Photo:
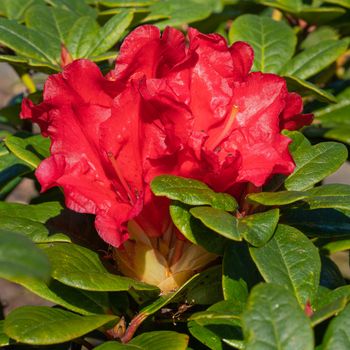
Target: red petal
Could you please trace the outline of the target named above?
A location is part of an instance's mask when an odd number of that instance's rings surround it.
[[[251,46],[244,42],[237,41],[230,47],[230,51],[232,56],[233,64],[237,80],[241,80],[245,79],[247,75],[248,75],[253,64],[254,56],[254,52]]]

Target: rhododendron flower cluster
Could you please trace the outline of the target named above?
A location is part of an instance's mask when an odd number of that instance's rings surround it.
[[[283,128],[293,130],[310,123],[313,116],[302,114],[302,98],[294,93],[289,93],[284,79],[274,74],[252,73],[253,51],[248,44],[239,41],[228,47],[224,38],[217,34],[204,34],[189,28],[187,38],[175,28],[166,28],[162,35],[157,27],[145,24],[131,32],[122,45],[113,70],[104,77],[94,63],[84,59],[78,60],[64,67],[63,72],[49,77],[45,85],[43,102],[35,106],[29,99],[23,102],[22,116],[39,124],[43,135],[51,138],[51,156],[42,162],[35,173],[44,191],[54,186],[63,187],[67,207],[78,212],[96,214],[95,226],[102,239],[116,248],[122,246],[134,232],[145,232],[148,241],[166,234],[171,226],[168,212],[169,200],[153,196],[149,184],[156,175],[171,174],[202,180],[216,191],[227,192],[239,197],[247,184],[262,186],[275,174],[289,175],[295,166],[288,150],[290,139],[280,133]]]

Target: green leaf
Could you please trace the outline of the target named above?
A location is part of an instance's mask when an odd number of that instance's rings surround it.
[[[40,204],[32,205],[28,205],[16,203],[0,202],[0,217],[3,216],[17,218],[26,219],[42,223],[44,223],[51,218],[59,215],[63,208],[60,203],[56,202],[47,202]]]
[[[42,223],[23,218],[0,215],[1,226],[3,230],[5,230],[10,233],[17,233],[22,234],[26,236],[36,243],[64,242],[69,242],[71,241],[69,237],[63,234],[59,233],[50,235],[48,230]]]
[[[347,158],[347,150],[345,146],[341,144],[333,142],[322,142],[312,146],[303,135],[297,132],[284,132],[288,137],[292,138],[293,142],[291,145],[290,150],[296,165],[294,172],[286,179],[285,186],[288,190],[301,191],[305,190],[311,187],[315,184],[334,172],[344,163]]]
[[[0,43],[5,46],[13,50],[21,56],[28,58],[29,62],[37,62],[40,64],[47,65],[55,69],[59,69],[59,61],[60,47],[56,47],[55,43],[47,40],[45,34],[28,28],[8,19],[0,18]]]
[[[284,288],[278,285],[270,284],[261,284],[253,288],[249,297],[246,311],[242,315],[243,330],[244,334],[246,349],[249,350],[257,349],[310,350],[314,349],[314,345],[313,334],[310,323],[307,317],[299,306],[293,295]]]
[[[73,59],[86,58],[91,50],[91,43],[96,42],[100,31],[99,25],[89,16],[83,16],[78,19],[74,24],[71,29],[67,38],[67,48]]]
[[[157,0],[100,0],[99,3],[104,6],[109,7],[138,7],[149,6],[157,2]]]
[[[309,33],[306,38],[300,45],[301,49],[306,49],[311,47],[317,44],[322,41],[327,40],[337,40],[339,39],[339,35],[338,33],[333,27],[329,26],[323,26],[316,28],[313,32]]]
[[[349,237],[350,227],[350,217],[344,213],[340,211],[332,209],[317,209],[313,210],[293,209],[284,212],[281,219],[282,222],[295,227],[301,230],[309,236],[312,237],[335,238],[340,237],[344,239]]]
[[[9,337],[4,333],[4,321],[2,320],[0,320],[0,347],[3,347],[9,345],[10,341]]]
[[[315,111],[315,115],[317,119],[319,119],[324,127],[329,128],[335,127],[340,125],[341,126],[350,126],[350,121],[348,117],[350,112],[350,87],[337,95],[337,104],[327,106],[321,109]]]
[[[176,26],[202,20],[210,16],[210,14],[218,9],[218,2],[215,0],[179,0],[175,1],[171,0],[162,0],[153,4],[149,8],[150,13],[147,17],[143,19],[143,22],[147,22],[162,19],[162,20],[157,22],[157,26],[161,29],[163,29],[167,26]],[[221,7],[219,2],[219,4],[219,10]]]
[[[346,8],[350,8],[350,0],[324,0],[324,2],[338,5],[342,6]]]
[[[350,305],[348,305],[339,315],[332,320],[327,329],[323,341],[322,346],[322,350],[348,350],[350,347],[350,339],[348,333],[350,325]]]
[[[285,75],[294,76],[302,79],[306,79],[318,73],[335,61],[337,58],[345,52],[348,46],[347,41],[341,40],[325,40],[301,52],[288,62],[286,64],[281,71],[280,74]]]
[[[303,4],[303,1],[301,0],[259,0],[258,2],[266,6],[268,6],[279,9],[283,11],[285,11],[290,12],[295,14],[299,12],[302,8]]]
[[[322,250],[327,251],[328,254],[333,254],[337,252],[348,250],[350,249],[350,239],[346,240],[342,240],[331,242],[328,243],[323,246],[322,245]]]
[[[216,350],[216,349],[220,350],[224,349],[222,342],[223,339],[228,338],[236,338],[241,336],[239,327],[241,322],[240,321],[241,306],[237,307],[237,304],[231,300],[229,301],[221,301],[209,307],[206,311],[193,314],[190,318],[188,325],[188,327],[192,335],[211,349]]]
[[[165,349],[178,350],[184,350],[188,349],[187,347],[189,338],[188,335],[175,332],[171,331],[153,331],[144,333],[134,338],[126,344],[123,344],[115,342],[107,342],[95,348],[97,350],[116,350],[120,349],[131,350],[135,349],[142,350],[161,350]]]
[[[5,17],[19,21],[21,21],[24,17],[27,11],[35,4],[41,2],[38,0],[2,0],[1,8],[4,12]]]
[[[236,241],[241,241],[242,239],[237,229],[237,220],[234,216],[223,210],[210,207],[203,206],[190,209],[190,213],[196,218],[200,220],[204,225],[212,230],[217,233],[229,239]]]
[[[264,192],[249,194],[247,198],[250,202],[256,203],[269,206],[278,206],[291,204],[304,199],[307,198],[307,193],[300,191],[280,191],[278,192]]]
[[[67,40],[68,34],[74,24],[79,17],[72,12],[61,8],[50,7],[43,5],[37,5],[32,7],[26,12],[25,21],[27,27],[33,29],[37,31],[45,34],[59,48],[60,48],[61,43],[66,44]]]
[[[82,336],[112,321],[117,321],[119,317],[112,315],[94,315],[82,316],[63,310],[40,306],[25,306],[13,310],[7,317],[5,321],[4,328],[7,335],[17,341],[25,344],[38,345],[45,345],[62,343]]]
[[[102,54],[110,49],[114,45],[115,45],[130,24],[133,18],[133,12],[122,12],[110,18],[105,24],[99,31],[95,39],[91,44],[88,53],[85,55],[89,56],[97,56]]]
[[[243,41],[247,42],[253,47],[255,56],[253,68],[253,71],[258,71],[276,73],[280,70],[283,65],[287,61],[293,56],[297,40],[296,41],[296,36],[291,27],[282,22],[275,21],[269,17],[246,14],[235,19],[229,33],[229,41],[232,43],[238,41]]]
[[[151,189],[156,196],[164,196],[170,199],[179,201],[189,205],[209,205],[215,208],[233,212],[238,207],[236,200],[232,196],[225,193],[217,193],[212,190],[205,184],[197,180],[169,175],[162,175],[154,178],[151,184]]]
[[[279,219],[279,209],[272,209],[272,210],[243,217],[244,218],[239,219],[238,230],[241,236],[248,242],[255,247],[259,247],[264,245],[270,240],[274,233],[278,223]]]
[[[259,248],[250,247],[251,255],[264,279],[268,282],[286,286],[293,292],[301,305],[305,305],[309,299],[313,304],[320,279],[321,263],[317,248],[313,244],[303,233],[291,227],[284,225],[278,225],[277,229],[273,237],[267,244]]]
[[[70,243],[53,243],[51,244],[40,246],[48,254],[52,267],[52,277],[57,280],[66,285],[85,290],[96,291],[127,291],[132,288],[136,290],[156,291],[157,287],[138,282],[126,277],[114,275],[107,271],[99,259],[98,255],[94,252],[86,248]]]
[[[230,300],[228,301],[221,301],[211,306],[205,311],[195,313],[189,317],[189,321],[196,321],[197,325],[204,326],[214,324],[216,325],[241,326],[240,315],[242,310],[237,305],[234,301]]]
[[[296,91],[304,96],[309,96],[307,95],[315,96],[316,99],[322,102],[331,103],[336,102],[336,98],[332,94],[327,91],[322,89],[316,85],[312,83],[294,76],[284,75],[284,77],[288,85],[288,89],[292,91]]]
[[[40,279],[41,280],[47,280],[50,275],[50,265],[46,255],[42,252],[26,237],[20,234],[8,232],[1,229],[0,232],[0,277],[3,278],[8,279],[27,276]]]
[[[333,290],[329,290],[325,288],[323,288],[327,290],[327,293],[324,295],[321,294],[321,296],[318,301],[317,308],[317,310],[324,308],[340,299],[344,299],[350,300],[350,285],[346,285],[337,288]]]
[[[322,308],[317,310],[312,314],[311,319],[312,326],[314,327],[329,318],[335,315],[344,309],[347,303],[347,299],[345,298],[340,298]]]
[[[247,299],[248,295],[248,288],[246,280],[252,275],[254,270],[250,268],[251,263],[249,260],[247,264],[246,257],[247,256],[243,256],[243,247],[238,246],[231,244],[226,247],[223,262],[222,284],[224,299],[227,300],[234,300],[237,304],[244,305]]]
[[[311,24],[316,24],[320,25],[331,22],[333,20],[345,14],[346,13],[345,9],[343,9],[339,7],[330,7],[326,6],[320,7],[304,6],[300,12],[298,14],[299,17],[303,19],[307,22]]]
[[[54,7],[63,9],[71,12],[80,17],[83,16],[89,16],[92,18],[96,18],[97,13],[96,9],[93,8],[89,6],[86,2],[87,1],[77,0],[44,0],[48,3]]]
[[[201,246],[209,252],[216,254],[223,254],[227,240],[221,236],[216,234],[205,226],[201,224],[201,222],[193,217],[190,213],[190,207],[185,204],[178,202],[173,202],[170,206],[170,215],[174,224],[177,228],[188,240],[197,245]]]
[[[20,159],[30,166],[36,169],[42,160],[50,155],[49,146],[50,148],[50,140],[39,135],[31,136],[24,138],[12,135],[5,138],[5,143],[6,145],[12,153],[16,155]]]

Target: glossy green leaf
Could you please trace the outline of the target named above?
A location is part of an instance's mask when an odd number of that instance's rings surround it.
[[[238,225],[238,230],[241,236],[248,242],[252,245],[256,247],[262,246],[268,242],[273,235],[277,226],[279,219],[279,209],[274,209],[261,213],[257,213],[252,215],[246,216],[240,219]]]
[[[280,73],[283,75],[295,76],[302,79],[306,79],[318,73],[325,68],[335,61],[338,57],[346,51],[348,45],[347,41],[341,40],[325,40],[303,51],[297,55],[284,66]]]
[[[75,14],[69,11],[59,8],[50,7],[43,5],[37,5],[29,8],[29,9],[26,13],[25,21],[27,27],[38,31],[45,34],[54,43],[60,48],[61,43],[66,44],[68,34],[75,22],[79,18]]]
[[[3,278],[8,279],[27,276],[40,279],[41,280],[47,280],[50,275],[50,265],[46,255],[37,248],[32,241],[31,241],[26,237],[20,234],[8,232],[1,229],[0,232],[0,277]]]
[[[157,26],[163,29],[167,26],[176,26],[202,20],[208,17],[214,11],[221,8],[221,3],[214,0],[179,0],[175,1],[171,0],[161,0],[163,1],[156,2],[149,7],[150,14],[143,20],[145,22],[157,20]]]
[[[47,40],[45,34],[26,27],[8,19],[0,18],[0,43],[5,46],[13,50],[21,56],[28,58],[29,62],[36,62],[39,64],[47,65],[55,69],[59,69],[59,58],[60,48],[56,47],[55,43]]]
[[[287,83],[289,90],[297,92],[303,96],[310,96],[308,95],[314,96],[318,100],[322,102],[331,103],[336,102],[336,98],[329,92],[323,89],[312,83],[295,76],[287,75],[283,76]]]
[[[344,299],[350,300],[350,285],[346,285],[337,288],[333,290],[329,290],[325,288],[323,288],[327,290],[327,293],[323,294],[321,294],[321,296],[318,301],[317,306],[317,310],[320,309],[324,308],[331,304],[340,299]]]
[[[20,159],[30,166],[36,169],[42,160],[50,155],[49,149],[50,145],[50,140],[39,135],[31,136],[24,138],[12,135],[5,138],[5,144],[13,154]]]
[[[188,349],[187,347],[189,338],[188,335],[175,332],[171,331],[154,331],[152,332],[147,332],[137,336],[130,341],[126,344],[123,344],[115,342],[107,342],[95,348],[97,350],[116,350],[120,349],[131,350],[161,350],[165,349],[178,350],[184,350]]]
[[[200,220],[204,225],[212,230],[217,233],[229,239],[233,240],[238,241],[242,240],[237,228],[238,221],[235,217],[224,210],[205,206],[195,207],[190,209],[190,213],[196,218]]]
[[[202,224],[199,220],[195,219],[190,213],[190,208],[188,205],[178,202],[173,202],[170,206],[170,215],[174,224],[177,228],[189,241],[193,243],[201,246],[208,251],[217,254],[223,254],[227,240],[223,237],[215,233]]]
[[[237,338],[241,336],[241,332],[239,328],[240,324],[240,318],[241,308],[232,300],[230,301],[221,301],[209,307],[206,311],[193,314],[188,323],[188,327],[192,335],[211,349],[216,350],[226,349],[222,342],[226,338]]]
[[[347,299],[345,298],[339,298],[331,303],[317,310],[312,314],[311,318],[311,322],[313,327],[333,316],[335,315],[344,309],[347,303]]]
[[[26,236],[36,243],[62,242],[71,242],[70,238],[64,234],[58,233],[50,235],[48,230],[42,223],[19,217],[15,217],[0,215],[1,228],[11,233],[17,233],[22,234]]]
[[[205,184],[197,180],[169,175],[162,175],[154,178],[151,184],[151,188],[154,194],[158,196],[164,196],[170,199],[179,201],[189,205],[209,205],[215,208],[222,209],[228,211],[233,211],[238,207],[236,200],[231,196],[225,193],[217,193],[212,190]]]
[[[240,315],[242,310],[234,301],[231,300],[227,301],[221,301],[211,306],[205,311],[195,313],[188,319],[196,322],[199,326],[213,325],[241,326]]]
[[[279,9],[283,11],[285,11],[293,13],[297,13],[301,10],[303,5],[303,1],[301,0],[259,0],[259,3],[264,4],[262,5],[268,6]]]
[[[88,6],[87,1],[77,0],[45,0],[46,2],[54,7],[63,9],[71,12],[80,17],[81,16],[89,16],[92,18],[96,18],[97,13],[96,9],[95,9],[90,6]]]
[[[127,291],[132,288],[136,290],[155,291],[157,287],[138,282],[126,277],[114,275],[107,271],[99,259],[98,255],[94,252],[86,248],[70,243],[53,243],[51,244],[40,246],[48,254],[52,267],[52,277],[60,282],[69,286],[85,290],[96,291]]]
[[[9,345],[10,341],[9,337],[4,333],[4,321],[2,320],[0,320],[0,347],[2,347],[8,345]]]
[[[350,303],[339,315],[332,320],[327,329],[323,341],[322,346],[322,350],[348,350],[350,347],[350,339],[348,334],[350,325]]]
[[[41,306],[25,306],[13,310],[7,317],[5,321],[4,327],[6,334],[17,341],[25,344],[38,345],[58,344],[80,337],[112,321],[117,321],[119,317],[112,315],[95,315],[81,316],[64,310]]]
[[[269,17],[246,14],[235,19],[229,33],[229,39],[231,43],[238,41],[243,41],[247,42],[253,47],[255,59],[254,60],[253,70],[257,71],[277,73],[281,68],[293,55],[297,41],[296,36],[291,27],[282,22],[275,21]]]
[[[251,247],[250,250],[252,257],[256,264],[265,281],[286,286],[293,292],[301,305],[305,305],[309,299],[313,304],[320,279],[321,264],[319,254],[317,249],[310,240],[299,231],[294,228],[284,225],[278,225],[277,229],[273,237],[267,244],[262,247],[258,248]]]
[[[281,219],[281,222],[295,227],[299,229],[309,236],[312,237],[335,238],[339,237],[344,239],[349,237],[350,227],[350,217],[344,213],[340,211],[332,209],[317,209],[313,210],[293,209],[284,212]]]
[[[293,140],[290,149],[291,152],[296,165],[294,172],[286,179],[285,186],[288,190],[301,191],[305,190],[311,187],[315,184],[334,172],[344,163],[347,158],[347,150],[345,146],[341,144],[333,142],[322,142],[312,146],[311,145],[304,136],[297,132],[285,132],[285,134]]]
[[[311,47],[317,44],[322,41],[327,40],[337,40],[339,39],[339,35],[337,31],[333,27],[329,26],[321,26],[317,28],[313,32],[309,33],[306,38],[300,45],[301,49],[306,49]]]
[[[133,18],[133,12],[122,12],[111,17],[99,31],[95,39],[91,44],[87,56],[97,56],[102,54],[110,49],[114,45],[115,45],[130,24]]]
[[[91,16],[83,16],[78,19],[74,24],[71,29],[67,38],[67,48],[73,59],[83,58],[87,57],[91,49],[91,43],[97,40],[96,38],[98,37],[100,29],[96,21],[92,20]]]
[[[294,296],[284,288],[278,285],[270,284],[261,284],[253,288],[249,297],[246,311],[242,314],[242,319],[245,344],[245,350],[252,350],[279,349],[288,350],[314,350],[314,345],[313,334],[310,322],[304,312],[299,306]]]
[[[269,206],[275,206],[286,205],[291,204],[304,199],[307,197],[307,193],[300,191],[280,191],[278,192],[264,192],[249,194],[247,198],[251,202]]]
[[[320,120],[323,126],[327,128],[330,127],[336,127],[337,125],[346,126],[350,126],[350,121],[349,117],[350,109],[350,88],[344,89],[344,91],[337,95],[337,104],[327,106],[321,109],[315,111],[316,118]]]
[[[44,223],[51,218],[59,215],[63,208],[59,202],[46,202],[41,204],[29,205],[22,204],[16,203],[0,202],[0,217],[3,216],[17,218],[26,219],[39,222]]]

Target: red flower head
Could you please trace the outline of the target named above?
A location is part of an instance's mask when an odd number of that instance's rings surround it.
[[[246,43],[238,42],[229,47],[223,38],[216,34],[205,35],[194,29],[189,30],[187,44],[183,33],[168,27],[161,36],[156,26],[145,25],[134,30],[124,41],[114,69],[104,78],[96,65],[86,60],[78,60],[64,67],[63,72],[50,77],[45,85],[43,102],[35,107],[28,99],[23,102],[21,116],[39,123],[43,135],[51,138],[51,156],[42,162],[35,173],[44,191],[53,186],[61,186],[64,190],[67,207],[78,212],[96,214],[96,229],[106,242],[118,248],[128,237],[127,221],[133,219],[151,236],[161,236],[168,225],[168,200],[153,197],[148,185],[154,176],[166,173],[195,178],[204,181],[216,190],[233,192],[237,185],[250,183],[260,187],[274,174],[290,174],[295,167],[288,150],[289,139],[279,133],[282,128],[295,129],[311,122],[311,115],[301,115],[302,104],[299,95],[288,93],[284,79],[272,74],[249,73],[253,60],[253,51]]]

